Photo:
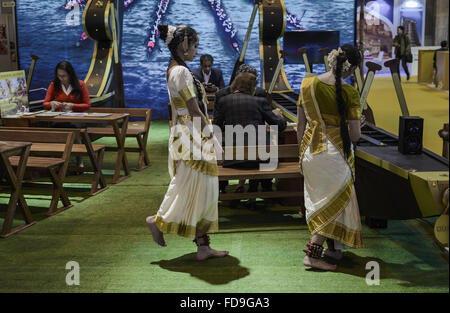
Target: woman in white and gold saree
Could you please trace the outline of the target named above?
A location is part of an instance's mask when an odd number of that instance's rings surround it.
[[[336,265],[328,263],[322,257],[322,253],[337,260],[342,258],[342,248],[362,248],[361,225],[358,205],[354,185],[354,155],[352,143],[357,141],[360,136],[360,123],[361,117],[359,92],[352,86],[342,81],[354,72],[361,59],[359,51],[351,45],[345,45],[340,48],[331,52],[328,57],[331,69],[329,72],[313,77],[304,78],[301,87],[301,98],[299,99],[297,132],[300,145],[300,167],[304,177],[304,194],[306,213],[306,219],[311,236],[311,240],[307,245],[307,249],[303,251],[307,254],[303,260],[304,266],[327,270],[336,270]],[[323,244],[326,239],[328,247],[324,252]]]
[[[223,257],[228,255],[228,251],[217,251],[210,248],[208,233],[218,232],[218,178],[217,153],[221,153],[221,147],[211,130],[206,111],[206,96],[203,88],[193,75],[184,61],[192,61],[197,53],[199,38],[195,30],[186,26],[177,26],[159,25],[158,28],[161,39],[167,44],[172,56],[166,75],[168,91],[170,98],[173,125],[171,129],[169,144],[169,172],[171,181],[162,203],[156,215],[147,217],[147,223],[155,242],[161,246],[167,246],[162,234],[176,234],[184,237],[193,238],[198,247],[197,254],[197,260],[203,260],[213,257]]]

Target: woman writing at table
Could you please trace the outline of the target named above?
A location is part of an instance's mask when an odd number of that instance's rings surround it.
[[[58,63],[55,69],[55,78],[49,85],[43,105],[46,110],[59,111],[65,111],[82,112],[87,111],[90,107],[90,102],[89,93],[87,87],[83,81],[79,80],[71,64],[67,61],[63,61]]]

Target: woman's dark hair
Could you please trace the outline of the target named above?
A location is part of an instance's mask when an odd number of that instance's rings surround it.
[[[58,69],[66,71],[68,75],[70,80],[70,84],[72,87],[72,92],[75,96],[77,99],[81,97],[82,93],[82,90],[77,76],[73,67],[70,62],[66,61],[61,61],[56,65],[55,70],[55,76],[53,82],[55,91],[57,92],[61,91],[61,83],[57,75],[57,73]]]
[[[176,61],[180,65],[186,67],[190,72],[192,76],[195,83],[197,93],[197,97],[199,104],[203,104],[201,83],[193,74],[192,72],[183,60],[178,56],[177,51],[178,46],[184,41],[185,36],[187,36],[189,46],[197,42],[198,38],[198,34],[193,28],[186,26],[178,26],[175,31],[173,35],[173,39],[169,43],[168,47],[171,53],[171,58]],[[159,24],[158,29],[160,38],[164,41],[166,41],[168,34],[168,24]],[[203,105],[200,105],[200,110],[205,114],[204,110]]]
[[[398,29],[400,29],[404,32],[405,31],[404,26],[398,26],[397,30]]]
[[[343,143],[344,153],[347,158],[350,153],[351,142],[349,134],[348,124],[346,118],[346,105],[343,98],[342,91],[342,80],[341,82],[342,75],[343,65],[347,60],[353,66],[359,66],[361,59],[361,54],[358,49],[351,45],[344,45],[340,48],[343,52],[337,56],[336,68],[334,70],[335,79],[336,99],[338,110],[340,117],[340,132]]]
[[[257,77],[251,73],[239,73],[232,82],[231,87],[232,92],[236,92],[234,91],[238,90],[241,92],[246,94],[253,95],[254,92],[257,84]]]

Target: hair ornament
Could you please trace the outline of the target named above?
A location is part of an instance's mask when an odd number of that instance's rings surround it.
[[[169,25],[168,28],[167,37],[165,41],[165,44],[168,46],[173,39],[174,38],[174,34],[176,30],[176,27],[171,25]]]
[[[331,68],[335,69],[337,65],[337,58],[340,54],[341,55],[345,56],[345,52],[339,47],[336,51],[336,49],[333,49],[328,55],[328,62]],[[345,72],[349,71],[351,67],[351,65],[347,59],[346,60],[343,64],[342,71]]]

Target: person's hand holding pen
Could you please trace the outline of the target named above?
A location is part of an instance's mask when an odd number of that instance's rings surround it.
[[[62,108],[62,103],[57,101],[52,101],[50,102],[51,110],[52,111],[56,111],[58,108]]]

